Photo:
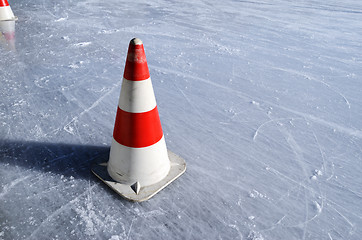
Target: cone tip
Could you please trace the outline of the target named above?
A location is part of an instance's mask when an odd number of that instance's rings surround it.
[[[4,7],[9,6],[9,4],[7,0],[0,0],[0,7]]]
[[[141,45],[144,43],[138,38],[133,38],[130,42],[130,44],[135,45]]]

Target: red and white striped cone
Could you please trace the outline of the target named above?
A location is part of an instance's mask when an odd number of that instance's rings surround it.
[[[17,17],[15,17],[9,4],[7,0],[0,0],[0,21],[12,21],[17,20]]]
[[[108,163],[104,164],[96,165],[92,168],[93,173],[119,194],[127,199],[134,201],[143,201],[148,199],[154,195],[186,171],[186,163],[182,158],[167,150],[165,141],[160,121],[156,102],[148,68],[142,40],[135,38],[130,41],[120,96],[119,100],[110,154]]]
[[[6,46],[10,50],[14,51],[16,50],[15,45],[15,21],[0,21],[0,35],[1,33],[4,39],[4,46]]]

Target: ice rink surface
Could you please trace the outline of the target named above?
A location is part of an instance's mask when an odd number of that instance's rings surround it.
[[[15,38],[9,38],[9,27],[2,26],[0,37],[0,84],[0,240],[79,239],[233,239],[260,240],[277,239],[360,240],[362,236],[362,3],[350,0],[264,1],[162,1],[84,0],[74,1],[8,0],[18,19],[15,25]],[[144,44],[167,147],[187,161],[187,172],[148,202],[132,203],[121,198],[90,173],[90,166],[95,160],[108,157],[128,44],[133,37],[139,37]]]

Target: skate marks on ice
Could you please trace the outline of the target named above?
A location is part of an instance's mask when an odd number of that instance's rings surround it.
[[[234,89],[229,86],[220,84],[211,80],[206,79],[201,77],[195,76],[190,73],[183,72],[175,70],[168,69],[157,66],[151,65],[150,67],[154,68],[156,71],[165,72],[179,76],[185,79],[192,79],[212,86],[234,94],[246,101],[252,101],[257,100],[259,104],[262,103],[271,107],[286,111],[295,115],[299,117],[292,117],[289,119],[301,118],[306,119],[330,128],[348,135],[362,139],[362,130],[355,129],[338,124],[313,115],[308,113],[298,111],[286,106],[268,101],[269,100],[262,99],[256,96],[252,96],[244,92],[237,89]],[[336,90],[333,90],[343,97],[346,103],[349,110],[352,106],[344,95]],[[255,139],[259,131],[258,129],[254,134],[253,139]],[[267,121],[261,125],[269,123]],[[185,96],[185,93],[181,93]]]
[[[267,236],[269,232],[277,228],[281,229],[286,228],[298,228],[302,229],[301,235],[305,240],[309,233],[311,224],[320,218],[324,221],[326,215],[334,214],[330,211],[337,213],[334,208],[344,207],[333,202],[333,197],[330,199],[327,195],[324,187],[325,182],[332,179],[334,170],[334,165],[331,161],[331,157],[327,157],[317,135],[311,122],[317,124],[326,123],[319,119],[311,117],[304,113],[287,108],[259,99],[256,101],[250,99],[257,99],[239,91],[203,78],[197,77],[177,71],[170,71],[166,69],[154,66],[155,71],[165,72],[172,74],[179,78],[196,80],[221,89],[227,92],[231,92],[251,103],[260,111],[265,112],[265,116],[270,118],[257,127],[252,137],[253,142],[258,143],[265,135],[260,135],[265,129],[274,128],[278,130],[282,135],[287,145],[293,154],[295,163],[300,172],[299,178],[291,174],[286,174],[278,169],[263,161],[258,160],[265,168],[269,172],[274,175],[291,183],[292,187],[286,190],[287,193],[281,195],[277,198],[261,198],[274,204],[285,202],[295,201],[295,204],[302,204],[295,207],[299,208],[303,205],[302,215],[304,219],[301,219],[288,211],[285,211],[280,219],[276,221],[268,227],[258,228],[252,228],[257,233]],[[311,142],[309,149],[311,146],[314,152],[319,155],[319,161],[316,163],[311,163],[307,156],[305,156],[305,146],[299,144],[297,139],[294,138],[294,134],[298,134],[301,129],[301,124],[305,128],[306,136]],[[184,98],[188,105],[193,108],[195,113],[200,113],[201,111],[197,104],[193,103],[190,98],[192,90],[182,88],[175,83],[176,88]],[[294,117],[280,117],[272,118],[273,114],[267,112],[271,104],[275,110],[282,109]],[[220,178],[217,180],[233,187],[233,183]],[[354,221],[348,220],[345,223],[351,227],[350,231],[353,235],[354,225],[348,224]],[[322,125],[328,128],[337,127],[329,122]],[[258,197],[262,196],[253,190],[250,196]],[[216,178],[212,173],[205,172],[210,178]],[[288,128],[294,128],[295,130],[291,132]],[[199,117],[201,121],[203,117],[201,113]],[[341,235],[345,231],[342,229]],[[316,122],[310,120],[312,119],[316,120]],[[329,233],[332,237],[334,234]],[[276,142],[280,141],[276,138]],[[299,198],[304,201],[297,200]],[[336,207],[330,207],[331,205]],[[340,215],[343,220],[344,218]]]
[[[354,214],[342,206],[333,202],[333,198],[329,199],[324,188],[324,181],[329,181],[334,175],[334,166],[333,162],[329,162],[321,144],[310,122],[322,125],[335,131],[336,130],[352,137],[362,137],[360,131],[348,128],[332,122],[325,121],[325,120],[306,113],[296,111],[292,109],[269,102],[258,99],[265,106],[271,105],[274,108],[283,110],[293,114],[293,117],[270,119],[261,124],[254,133],[252,141],[256,141],[259,133],[262,129],[272,123],[277,123],[270,126],[276,126],[283,133],[284,137],[290,148],[294,152],[296,161],[302,171],[304,177],[301,182],[291,178],[264,163],[268,170],[294,183],[296,186],[288,190],[288,196],[293,193],[296,189],[301,188],[301,192],[304,193],[305,220],[293,225],[286,223],[288,219],[288,213],[279,221],[277,225],[283,225],[283,227],[301,227],[303,230],[302,238],[306,238],[309,224],[319,218],[323,213],[326,206],[328,214],[332,211],[336,212],[350,227],[350,234],[354,234],[355,226],[350,219],[345,218],[343,214],[338,213],[339,211],[335,208],[342,208],[350,214]],[[287,122],[292,126],[295,121],[303,122],[307,129],[308,135],[320,155],[320,166],[310,167],[306,168],[308,161],[303,157],[304,153],[303,147],[301,147],[288,130],[283,128],[282,122]],[[254,98],[236,90],[218,84],[205,79],[176,71],[171,73],[184,78],[196,80],[212,85],[227,91],[233,92],[249,100]],[[179,89],[181,93],[190,105],[190,100],[184,92]],[[351,108],[348,100],[346,100],[347,108]],[[166,69],[159,69],[162,71],[171,72]],[[279,201],[283,200],[286,196],[282,196]],[[330,175],[326,176],[329,171]],[[253,104],[258,106],[261,104]],[[319,178],[322,182],[318,182]],[[355,217],[360,218],[356,214]],[[332,236],[330,232],[328,236]]]

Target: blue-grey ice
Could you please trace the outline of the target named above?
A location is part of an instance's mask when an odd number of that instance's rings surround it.
[[[262,1],[225,0],[167,1],[81,0],[77,1],[11,0],[10,5],[18,20],[12,33],[11,24],[1,27],[0,42],[0,240],[79,239],[230,239],[259,240],[279,239],[360,240],[362,235],[362,2],[350,0]],[[147,202],[135,203],[125,201],[91,174],[90,167],[93,162],[109,153],[128,44],[134,36],[143,41],[167,146],[170,150],[184,158],[188,166],[186,173]]]

